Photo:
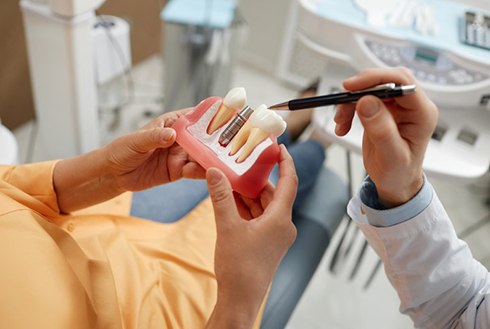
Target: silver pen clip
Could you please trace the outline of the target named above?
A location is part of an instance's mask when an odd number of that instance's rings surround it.
[[[394,83],[387,83],[385,84],[379,85],[372,88],[362,90],[353,92],[350,93],[352,94],[361,93],[365,93],[374,91],[383,90],[392,90],[396,88],[396,84]]]

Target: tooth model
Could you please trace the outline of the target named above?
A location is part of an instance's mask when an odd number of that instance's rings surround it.
[[[266,105],[260,105],[254,112],[246,124],[235,137],[230,154],[235,154],[239,148],[241,150],[236,162],[240,163],[250,156],[254,149],[267,138],[271,135],[276,137],[282,134],[286,128],[286,123],[283,118],[273,111],[267,109]],[[239,135],[243,130],[243,134]]]
[[[177,134],[177,143],[185,149],[187,153],[205,169],[212,167],[218,168],[226,175],[235,191],[249,198],[256,198],[267,184],[270,172],[279,159],[280,150],[275,137],[284,131],[285,123],[280,116],[262,106],[258,107],[230,143],[223,145],[219,143],[219,138],[229,124],[221,124],[212,134],[208,134],[208,128],[220,110],[224,101],[219,97],[211,97],[204,100],[191,111],[179,118],[172,126]],[[232,146],[236,150],[232,153]],[[237,137],[240,142],[236,142]]]
[[[245,106],[246,102],[246,94],[245,89],[241,87],[237,87],[230,90],[225,97],[221,105],[212,120],[207,129],[207,134],[212,134],[226,123],[241,109]]]

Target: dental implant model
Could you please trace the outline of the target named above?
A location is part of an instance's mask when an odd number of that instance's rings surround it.
[[[192,111],[178,119],[173,126],[177,133],[177,143],[185,149],[192,158],[205,168],[215,167],[221,170],[228,178],[235,191],[249,198],[256,198],[267,184],[270,172],[278,160],[280,151],[276,138],[285,131],[286,124],[282,117],[270,110],[263,104],[254,110],[247,106],[245,88],[233,88],[223,99],[219,97],[211,97],[201,102]]]

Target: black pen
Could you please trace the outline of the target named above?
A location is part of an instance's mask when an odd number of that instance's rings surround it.
[[[269,109],[280,110],[298,110],[339,104],[354,103],[364,96],[371,95],[375,96],[381,99],[387,99],[415,93],[416,85],[398,85],[394,83],[388,83],[371,88],[359,91],[337,93],[325,95],[292,100],[270,106]]]

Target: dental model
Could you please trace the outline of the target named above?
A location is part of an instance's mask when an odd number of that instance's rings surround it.
[[[242,162],[247,158],[248,158],[257,145],[258,145],[271,135],[271,134],[276,137],[281,135],[286,128],[286,123],[281,116],[271,110],[268,110],[266,105],[260,105],[254,112],[243,128],[239,131],[240,137],[239,135],[235,136],[234,142],[230,154],[235,154],[239,148],[241,150],[237,160],[238,164]],[[240,134],[242,130],[244,134]]]
[[[197,162],[206,169],[213,167],[220,169],[228,178],[232,186],[233,190],[249,198],[256,198],[267,184],[270,172],[279,159],[280,149],[277,143],[277,137],[284,131],[286,124],[282,118],[274,112],[267,109],[265,105],[259,106],[239,130],[229,143],[220,143],[220,137],[237,118],[231,117],[219,123],[213,133],[209,134],[211,124],[216,118],[222,107],[224,100],[219,97],[211,97],[204,100],[191,111],[179,118],[172,126],[177,134],[177,142]],[[240,95],[235,91],[235,97],[243,99],[245,93],[243,87]]]
[[[207,134],[212,134],[226,123],[241,109],[245,106],[246,102],[246,93],[244,88],[238,87],[230,90],[225,97],[221,105],[212,120],[207,129]]]

